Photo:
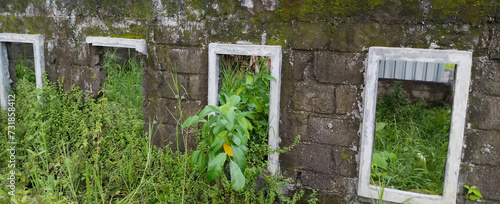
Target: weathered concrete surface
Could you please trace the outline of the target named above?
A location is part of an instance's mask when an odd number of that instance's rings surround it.
[[[500,97],[488,96],[483,96],[473,95],[471,98],[471,103],[475,105],[470,107],[470,115],[469,117],[471,121],[469,122],[475,127],[480,129],[491,130],[495,130],[500,131]]]
[[[334,86],[317,84],[313,83],[298,83],[293,96],[293,106],[294,110],[304,111],[308,111],[322,113],[334,113],[335,109],[335,90]]]
[[[317,81],[322,83],[341,84],[361,84],[363,81],[363,76],[362,72],[364,68],[363,63],[365,57],[364,54],[354,53],[349,53],[349,54],[326,51],[317,51],[315,53],[314,74]]]

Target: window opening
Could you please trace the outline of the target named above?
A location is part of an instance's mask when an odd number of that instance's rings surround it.
[[[225,55],[221,55],[220,60],[219,88],[218,100],[221,106],[225,104],[231,95],[239,95],[241,103],[237,107],[239,111],[253,113],[247,117],[252,127],[249,130],[249,135],[248,148],[249,160],[255,160],[257,162],[266,161],[268,158],[268,152],[261,146],[267,146],[268,142],[269,118],[270,86],[271,81],[276,81],[270,74],[271,58],[267,56]],[[248,162],[253,163],[253,161]]]
[[[132,131],[139,135],[143,134],[144,122],[142,104],[144,99],[144,95],[142,89],[142,75],[144,64],[144,55],[147,55],[145,40],[139,39],[132,39],[105,37],[87,37],[86,41],[91,44],[91,49],[92,60],[91,65],[93,70],[98,70],[98,74],[94,74],[93,78],[99,81],[99,94],[107,98],[108,103],[112,106],[118,106],[129,113],[129,117],[134,117],[132,121],[138,121],[137,125],[132,124]]]
[[[456,199],[456,193],[465,119],[465,109],[467,101],[472,53],[463,51],[431,50],[400,48],[388,48],[372,47],[369,51],[367,71],[361,146],[361,156],[358,194],[364,197],[378,199],[381,188],[385,186],[382,200],[401,203],[407,201],[414,203],[426,202],[431,203],[454,203]]]
[[[278,148],[279,144],[279,107],[281,64],[281,46],[275,46],[251,45],[219,44],[213,43],[209,45],[209,78],[208,105],[219,105],[219,99],[223,104],[225,101],[224,92],[239,92],[242,96],[242,100],[256,100],[252,103],[246,109],[258,110],[263,114],[268,114],[268,124],[261,124],[262,126],[251,131],[267,132],[265,139],[271,150]],[[273,174],[279,171],[278,155],[277,152],[268,155],[269,165],[268,170]],[[257,100],[269,100],[268,107],[259,107],[262,103]],[[267,126],[265,130],[261,129]]]
[[[26,77],[30,80],[35,83],[37,88],[42,88],[43,84],[42,78],[42,74],[44,71],[44,39],[42,35],[17,34],[11,33],[0,33],[0,103],[2,108],[7,109],[7,104],[9,91],[15,86],[16,74],[22,77]]]
[[[426,194],[441,195],[443,190],[445,165],[451,122],[451,110],[453,91],[452,83],[442,83],[445,64],[435,63],[396,61],[388,61],[380,60],[377,100],[375,116],[376,122],[376,127],[371,168],[370,183],[378,186],[385,185],[401,190]],[[387,69],[392,69],[382,76]],[[392,77],[386,74],[392,72]],[[401,80],[403,78],[412,80]]]

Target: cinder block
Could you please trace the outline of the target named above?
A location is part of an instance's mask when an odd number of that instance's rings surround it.
[[[473,131],[468,131],[466,134],[466,143],[467,145],[464,151],[464,157],[463,162],[470,162],[474,164],[483,165],[490,165],[494,166],[496,165],[500,165],[500,131],[491,131],[475,130]]]
[[[185,89],[181,88],[179,89],[179,93],[176,93],[175,85],[174,81],[175,77],[170,71],[157,71],[150,69],[145,69],[143,72],[143,89],[145,98],[173,98],[185,96]],[[179,86],[183,86],[187,91],[189,87],[189,76],[182,74],[177,74],[177,82]],[[169,88],[172,87],[172,89]]]
[[[292,33],[289,39],[290,43],[290,47],[293,49],[308,50],[327,49],[330,43],[330,23],[326,22],[321,22],[315,21],[317,22],[296,22],[292,23]]]
[[[337,86],[335,91],[336,101],[336,113],[339,114],[345,114],[351,112],[357,105],[357,101],[360,96],[359,90],[356,86],[350,85],[340,85],[342,86]]]
[[[357,134],[359,127],[359,121],[348,119],[322,118],[320,117],[310,117],[308,121],[307,134],[304,138],[305,141],[310,141],[312,142],[330,145],[335,145],[347,147],[357,146],[359,142],[359,137]]]
[[[469,107],[469,122],[479,129],[490,130],[500,130],[500,97],[498,97],[479,95],[481,96],[474,96],[470,98]]]
[[[365,58],[365,54],[353,53],[355,54],[347,53],[341,53],[326,51],[316,51],[314,58],[314,74],[317,81],[321,83],[338,84],[362,84],[364,77],[363,73],[364,69],[364,65],[363,62]]]
[[[296,146],[289,152],[284,153],[280,155],[280,162],[281,168],[285,169],[290,168],[306,170],[318,173],[327,174],[335,174],[338,168],[335,164],[331,154],[331,146],[318,144],[314,144],[302,142]]]
[[[307,137],[308,133],[307,129],[308,121],[308,113],[301,112],[297,113],[291,112],[281,112],[280,119],[280,137],[282,141],[279,146],[288,146],[292,144],[297,135],[301,136],[302,140]]]
[[[294,110],[301,111],[306,111],[320,113],[331,114],[335,112],[335,87],[331,85],[325,85],[319,84],[312,82],[305,82],[303,83],[299,83],[296,85],[294,93],[292,99],[292,106]]]

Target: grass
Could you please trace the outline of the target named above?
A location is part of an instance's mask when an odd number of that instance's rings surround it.
[[[374,142],[374,152],[372,160],[372,180],[400,190],[411,191],[429,194],[442,194],[444,182],[444,174],[451,120],[451,111],[450,106],[444,103],[439,107],[428,107],[425,101],[421,100],[415,104],[410,103],[400,83],[395,84],[394,92],[382,95],[377,104],[376,119],[376,136]]]
[[[112,101],[118,103],[122,106],[133,107],[142,113],[142,102],[143,98],[142,87],[142,70],[144,63],[143,61],[137,61],[134,56],[129,56],[130,58],[121,65],[116,63],[116,50],[114,51],[109,51],[104,54],[104,64],[103,66],[106,72],[106,88],[104,92],[105,97]]]
[[[116,64],[113,53],[106,53],[104,67],[107,74],[102,96],[96,99],[83,100],[84,93],[75,86],[71,91],[63,92],[62,81],[51,83],[45,78],[46,83],[43,89],[37,90],[34,82],[27,77],[19,77],[16,81],[16,139],[18,143],[16,147],[16,189],[14,198],[8,195],[7,176],[11,169],[6,166],[0,166],[0,203],[166,203],[274,203],[280,200],[293,204],[302,194],[298,193],[289,198],[279,194],[280,187],[288,183],[286,179],[268,176],[257,171],[265,168],[264,164],[258,163],[256,167],[245,173],[249,178],[246,188],[239,192],[232,190],[230,181],[222,176],[220,180],[209,182],[205,174],[194,170],[188,163],[193,152],[173,152],[169,145],[158,148],[151,144],[151,137],[155,134],[150,123],[148,132],[144,132],[144,121],[142,114],[142,62],[130,60],[120,65]],[[9,155],[5,137],[1,137],[0,162],[6,163]],[[0,126],[3,131],[7,127],[7,112],[0,110]],[[266,184],[257,189],[255,182],[259,176],[266,180]]]

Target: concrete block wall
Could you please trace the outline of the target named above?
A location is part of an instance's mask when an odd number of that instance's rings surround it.
[[[65,77],[64,85],[67,90],[73,83],[89,91],[97,82],[91,77],[100,73],[95,60],[96,53],[85,41],[85,36],[104,36],[145,39],[149,48],[143,75],[144,102],[143,107],[145,121],[158,125],[158,133],[153,142],[161,147],[170,142],[174,142],[178,105],[175,97],[186,97],[181,103],[184,117],[194,114],[207,104],[208,43],[224,43],[249,42],[254,44],[279,45],[283,48],[280,123],[281,146],[289,146],[297,134],[302,136],[302,141],[291,152],[280,155],[281,173],[293,182],[288,190],[301,189],[318,190],[320,203],[362,203],[357,194],[358,158],[364,84],[364,71],[368,48],[372,46],[401,47],[469,50],[473,52],[472,82],[470,92],[465,139],[459,185],[477,185],[483,194],[485,203],[500,203],[500,95],[500,4],[495,0],[473,1],[425,0],[369,0],[365,1],[249,0],[234,1],[224,0],[191,0],[105,1],[84,0],[66,1],[4,0],[0,6],[0,32],[15,33],[43,34],[45,38],[45,68],[52,82]],[[168,85],[172,83],[172,70],[177,71],[177,79],[184,88],[178,96],[172,93]],[[457,190],[457,203],[464,203],[464,188]],[[194,139],[191,135],[188,142],[190,147],[195,147]]]

